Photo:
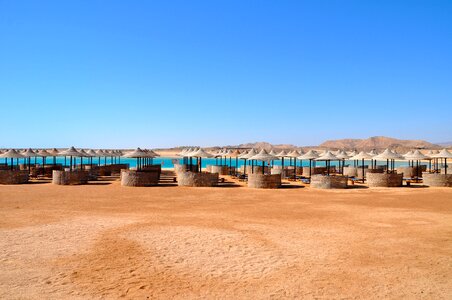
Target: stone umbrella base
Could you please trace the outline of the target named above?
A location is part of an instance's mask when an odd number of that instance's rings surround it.
[[[319,174],[311,176],[311,180],[310,185],[312,188],[323,189],[343,189],[347,188],[348,177],[344,176],[334,176],[320,175]]]
[[[187,171],[189,172],[178,172],[177,175],[177,181],[179,186],[202,187],[213,187],[218,185],[219,175],[218,173],[201,173],[193,172]]]
[[[14,170],[0,170],[0,184],[22,184],[27,183],[29,179],[29,175],[28,171]]]
[[[452,174],[441,174],[435,173],[431,174],[427,173],[423,173],[423,184],[428,186],[439,187],[452,187]]]
[[[86,184],[88,181],[90,177],[90,173],[87,171],[78,170],[72,171],[64,171],[54,170],[53,172],[52,179],[52,183],[58,185],[77,185]]]
[[[121,170],[121,186],[141,187],[152,186],[158,185],[160,177],[160,172],[157,170],[147,170],[143,171],[131,170]]]
[[[274,189],[279,188],[281,185],[281,174],[259,174],[255,173],[257,174],[249,174],[248,177],[248,187],[251,188],[255,188]]]
[[[403,174],[389,173],[368,173],[367,176],[367,182],[369,187],[401,187],[403,182]]]

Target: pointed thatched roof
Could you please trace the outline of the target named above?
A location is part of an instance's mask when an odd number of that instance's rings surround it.
[[[327,151],[327,152],[317,158],[316,160],[320,161],[323,160],[338,160],[338,158],[333,154],[329,151]]]
[[[444,149],[439,152],[439,153],[432,155],[432,157],[437,158],[445,158],[449,159],[452,158],[452,154],[446,149]]]
[[[59,156],[59,152],[60,153],[56,148],[54,148],[48,152],[53,156]]]
[[[373,157],[378,155],[378,152],[374,149],[372,149],[368,154]]]
[[[271,155],[264,149],[262,149],[259,153],[251,157],[250,158],[250,159],[255,160],[266,161],[275,160],[279,160],[279,158],[277,156]]]
[[[405,155],[405,159],[410,160],[424,160],[429,159],[429,157],[423,154],[418,150],[416,150],[409,155]]]
[[[287,154],[287,157],[296,158],[297,158],[302,154],[296,150],[293,150],[291,151]]]
[[[284,150],[283,150],[276,155],[278,157],[287,157],[288,153]]]
[[[215,156],[205,151],[205,150],[201,148],[197,149],[197,150],[190,153],[189,152],[189,157],[209,158],[211,158]]]
[[[43,149],[42,149],[38,151],[38,155],[42,157],[49,157],[54,155],[50,153],[47,150]]]
[[[379,160],[398,159],[402,159],[404,158],[400,155],[394,152],[389,149],[385,149],[382,153],[378,155],[373,157],[374,160]]]
[[[298,159],[305,160],[303,159],[307,160],[310,160],[315,159],[319,157],[318,153],[314,150],[309,150],[308,152],[298,157]]]
[[[25,157],[14,149],[11,149],[0,155],[1,158],[23,158]]]
[[[59,153],[60,156],[81,156],[80,152],[79,152],[73,147],[71,147]]]
[[[30,148],[28,148],[28,149],[21,153],[24,157],[35,157],[40,156]]]
[[[79,149],[81,150],[78,150],[81,156],[84,157],[92,157],[92,155],[88,153],[83,149]]]
[[[134,150],[126,153],[122,156],[128,158],[148,158],[153,156],[149,154],[142,150],[143,149],[138,148]]]
[[[337,158],[340,159],[347,159],[351,158],[344,152],[346,151],[340,150],[336,155]]]
[[[249,159],[255,155],[258,154],[255,149],[252,149],[250,150],[246,153],[245,154],[240,156],[241,159]]]
[[[371,159],[374,157],[369,154],[363,151],[362,151],[356,155],[352,157],[350,157],[350,160],[360,160],[364,159],[366,160]]]

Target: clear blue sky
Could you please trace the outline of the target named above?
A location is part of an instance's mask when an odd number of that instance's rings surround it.
[[[398,1],[338,1],[229,1],[20,1],[0,0],[0,147],[63,147],[73,145],[81,147],[159,147],[181,145],[222,145],[256,141],[310,145],[337,138],[363,138],[380,135],[437,142],[452,140],[452,0]]]

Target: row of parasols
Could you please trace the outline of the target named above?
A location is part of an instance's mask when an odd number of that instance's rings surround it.
[[[183,149],[179,154],[179,156],[199,159],[198,165],[201,166],[201,158],[220,158],[221,164],[229,158],[229,165],[232,166],[231,159],[235,158],[237,168],[239,159],[246,161],[262,161],[262,171],[264,174],[265,161],[269,164],[276,160],[281,160],[284,169],[284,158],[289,158],[294,160],[294,167],[297,167],[296,160],[309,160],[309,164],[310,174],[313,164],[317,161],[324,161],[327,168],[327,175],[329,175],[331,161],[338,161],[340,170],[344,165],[346,160],[354,161],[356,167],[358,161],[361,161],[361,166],[363,169],[365,160],[371,161],[372,166],[376,166],[376,161],[386,161],[386,168],[388,171],[394,171],[395,161],[406,160],[414,166],[415,161],[418,167],[421,161],[429,161],[430,165],[432,160],[436,162],[435,166],[439,166],[438,162],[443,160],[446,167],[446,175],[447,173],[447,159],[452,158],[452,154],[446,149],[439,151],[430,150],[426,155],[418,150],[410,151],[403,155],[397,153],[393,150],[387,149],[380,153],[374,150],[368,152],[362,151],[358,153],[357,151],[346,152],[345,150],[330,151],[326,150],[322,153],[319,153],[314,150],[310,150],[306,153],[300,150],[295,150],[288,152],[283,150],[276,154],[273,149],[268,153],[264,148],[258,152],[254,149],[246,150],[242,153],[238,150],[226,149],[220,150],[215,153],[209,153],[199,147],[194,149]],[[296,176],[296,169],[293,175]]]
[[[370,160],[373,165],[378,161],[386,161],[387,170],[394,170],[395,160],[406,160],[410,162],[419,164],[420,161],[427,160],[431,163],[432,159],[436,161],[437,167],[439,160],[444,160],[447,174],[447,159],[452,158],[452,155],[446,148],[438,152],[431,150],[425,155],[418,150],[410,151],[404,155],[401,155],[392,150],[386,149],[381,154],[374,150],[367,152],[362,151],[358,153],[355,151],[347,152],[343,150],[331,151],[327,150],[320,154],[314,150],[309,150],[306,154],[301,150],[295,150],[288,152],[283,150],[277,153],[272,149],[269,153],[264,149],[257,151],[253,149],[241,152],[237,149],[222,149],[215,153],[210,153],[201,148],[191,148],[189,149],[183,149],[179,154],[179,156],[192,159],[193,158],[199,159],[197,163],[201,169],[201,158],[216,158],[223,165],[229,157],[229,165],[232,166],[232,158],[235,158],[237,168],[238,160],[251,161],[251,165],[253,166],[254,161],[261,161],[264,173],[265,162],[270,163],[276,160],[281,160],[284,169],[284,158],[293,159],[295,169],[297,160],[309,160],[310,166],[317,161],[325,161],[329,175],[330,165],[331,161],[338,161],[340,166],[344,166],[345,160],[353,160],[355,163],[359,161],[364,169],[364,160]],[[83,165],[83,158],[90,158],[89,164],[93,163],[93,158],[98,157],[98,163],[99,165],[103,156],[105,164],[107,157],[116,158],[120,161],[120,157],[137,158],[137,169],[152,163],[152,159],[160,155],[151,150],[138,148],[135,150],[124,153],[119,150],[96,150],[90,149],[88,150],[71,148],[61,151],[56,149],[48,150],[43,149],[36,151],[28,149],[21,152],[15,149],[11,149],[2,154],[0,151],[0,158],[10,159],[12,168],[14,158],[18,163],[18,159],[27,159],[29,167],[31,163],[31,158],[35,158],[35,164],[37,157],[42,157],[44,166],[48,157],[53,157],[53,164],[56,164],[56,157],[70,157],[70,169],[72,170],[73,162],[73,158],[79,157],[81,165]]]
[[[30,169],[31,164],[31,159],[34,158],[34,163],[36,166],[36,158],[41,157],[45,167],[47,158],[53,157],[53,165],[56,165],[56,157],[64,157],[65,159],[64,166],[68,165],[66,159],[69,158],[69,162],[70,170],[72,170],[75,163],[75,158],[80,158],[80,165],[83,166],[83,158],[88,158],[89,160],[87,164],[93,165],[93,158],[98,158],[97,164],[101,165],[101,158],[105,159],[103,164],[107,164],[107,158],[111,158],[110,162],[117,163],[115,162],[121,163],[121,157],[133,158],[137,158],[137,167],[139,168],[148,164],[152,164],[152,159],[159,156],[158,154],[151,150],[138,148],[135,150],[124,153],[119,150],[106,150],[100,149],[96,150],[92,149],[84,150],[86,149],[75,149],[73,146],[68,149],[60,151],[54,148],[50,150],[42,149],[36,151],[30,148],[23,151],[12,149],[8,150],[4,153],[0,152],[0,158],[5,158],[5,164],[7,164],[9,158],[11,170],[14,167],[14,158],[17,164],[19,163],[19,159],[25,159]]]

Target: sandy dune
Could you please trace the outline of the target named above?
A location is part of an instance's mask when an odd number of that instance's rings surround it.
[[[317,191],[306,187],[275,190],[254,190],[240,187],[204,188],[157,187],[153,188],[124,188],[116,182],[109,184],[99,183],[86,186],[56,186],[49,184],[33,184],[21,186],[0,186],[0,299],[54,299],[105,298],[164,299],[211,298],[220,299],[243,298],[251,299],[294,298],[407,298],[452,299],[452,189],[438,188],[355,189],[343,191]]]

